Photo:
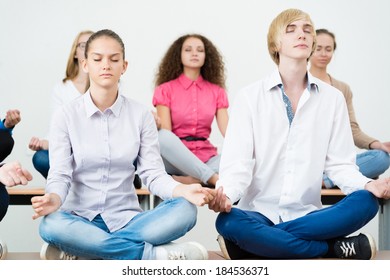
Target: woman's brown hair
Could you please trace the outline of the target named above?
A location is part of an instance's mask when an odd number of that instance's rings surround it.
[[[197,38],[203,42],[205,49],[205,60],[204,64],[201,68],[201,76],[206,80],[223,88],[225,88],[225,68],[222,56],[212,42],[205,37],[199,34],[188,34],[182,36],[173,42],[173,44],[169,47],[160,64],[156,75],[155,86],[157,86],[174,79],[180,76],[183,72],[183,65],[181,59],[181,54],[183,43],[189,38]]]

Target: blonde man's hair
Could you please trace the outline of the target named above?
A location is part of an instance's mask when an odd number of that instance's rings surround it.
[[[280,44],[280,39],[281,35],[285,32],[288,25],[295,21],[300,20],[305,20],[309,21],[312,26],[312,34],[314,38],[313,43],[311,55],[314,52],[316,44],[315,32],[314,25],[309,15],[301,10],[295,9],[287,9],[279,14],[272,22],[269,28],[267,39],[269,53],[273,61],[279,66],[280,60],[279,54]]]

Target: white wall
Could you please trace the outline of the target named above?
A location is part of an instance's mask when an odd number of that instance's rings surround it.
[[[335,77],[348,83],[353,90],[355,111],[360,124],[366,133],[384,141],[390,141],[389,116],[390,92],[386,83],[390,77],[389,32],[390,22],[387,18],[390,10],[390,2],[381,0],[341,0],[288,0],[270,1],[248,0],[200,0],[196,1],[180,0],[114,0],[108,1],[88,0],[0,0],[0,24],[2,31],[0,50],[0,84],[2,88],[0,95],[0,115],[4,115],[4,110],[17,107],[22,113],[22,122],[14,129],[15,149],[7,161],[16,159],[33,172],[34,178],[30,187],[44,186],[44,180],[33,168],[31,161],[32,153],[26,148],[32,136],[45,136],[48,127],[50,94],[52,86],[63,78],[67,59],[73,39],[78,32],[85,29],[97,30],[109,27],[117,32],[125,42],[129,68],[123,79],[127,95],[151,106],[154,73],[157,65],[170,43],[180,35],[191,32],[202,33],[213,41],[224,55],[227,71],[227,82],[229,97],[231,102],[240,88],[260,78],[275,67],[267,52],[266,36],[270,22],[278,13],[287,8],[299,8],[310,14],[317,28],[327,28],[336,34],[338,46],[330,71]],[[13,251],[35,251],[39,245],[35,236],[31,243],[21,241],[36,233],[36,222],[23,222],[25,229],[20,228],[21,221],[29,220],[32,212],[28,207],[18,210],[11,206],[6,223],[0,224],[0,235],[13,238],[7,242]],[[201,209],[197,229],[204,232],[207,245],[214,248],[215,242],[214,229],[210,229],[212,216]],[[212,135],[213,142],[221,147],[223,140],[216,131]],[[202,221],[208,221],[204,227]]]

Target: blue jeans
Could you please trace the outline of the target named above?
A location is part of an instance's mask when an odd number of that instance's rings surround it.
[[[276,259],[298,259],[313,258],[325,256],[328,251],[328,245],[327,241],[336,238],[346,236],[358,230],[366,224],[377,214],[379,206],[377,198],[369,192],[365,190],[361,190],[352,193],[336,204],[310,213],[302,217],[286,222],[282,222],[276,225],[261,213],[233,208],[230,213],[220,213],[217,218],[216,224],[217,230],[223,237],[231,241],[245,251],[262,257]]]
[[[205,163],[203,162],[185,146],[178,136],[166,129],[160,129],[158,134],[159,138],[160,150],[167,173],[173,175],[179,175],[184,176],[188,175],[198,179],[207,184],[207,181],[216,173],[218,173],[220,159],[220,155],[214,156]]]
[[[11,134],[8,130],[0,130],[0,144],[1,142],[0,149],[0,163],[11,154],[12,151],[14,146],[14,140]]]
[[[0,221],[3,219],[7,212],[10,200],[9,197],[8,193],[5,187],[1,182],[0,185]]]
[[[377,150],[368,150],[364,152],[357,155],[356,159],[356,163],[359,168],[360,172],[365,176],[369,178],[376,178],[383,173],[389,168],[390,164],[390,158],[389,154],[381,150]],[[324,174],[323,180],[326,188],[331,188],[335,186],[333,182]]]
[[[47,150],[40,150],[36,151],[32,159],[33,164],[35,169],[46,179],[48,175],[49,167],[50,169],[49,158],[49,151]]]
[[[43,240],[53,245],[70,254],[89,259],[121,259],[126,260],[155,259],[155,246],[165,244],[181,237],[194,227],[196,221],[197,211],[197,207],[183,198],[175,198],[164,201],[155,208],[138,214],[126,225],[122,228],[114,232],[110,232],[99,214],[91,221],[82,217],[60,211],[55,212],[44,217],[40,225],[40,234]]]

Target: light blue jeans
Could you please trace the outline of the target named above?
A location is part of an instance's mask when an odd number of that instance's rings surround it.
[[[358,230],[370,221],[377,214],[379,206],[377,198],[371,193],[365,190],[360,190],[352,193],[339,202],[331,206],[310,213],[302,217],[286,222],[282,222],[276,225],[261,213],[233,208],[231,212],[227,213],[220,213],[217,218],[216,225],[217,230],[223,237],[232,242],[245,252],[265,258],[280,259],[301,259],[323,257],[328,253],[328,240],[346,236]]]
[[[76,215],[59,211],[55,212],[44,217],[40,225],[39,231],[43,240],[59,248],[63,251],[82,258],[91,259],[120,259],[124,260],[155,259],[155,246],[165,244],[181,237],[194,227],[196,221],[197,211],[197,207],[183,198],[174,198],[162,202],[155,208],[138,214],[126,225],[122,228],[114,232],[110,232],[99,214],[92,221]]]
[[[381,150],[377,150],[368,150],[365,152],[358,154],[356,158],[356,163],[358,166],[361,173],[365,176],[369,178],[376,178],[383,173],[389,168],[390,164],[390,158],[389,154]],[[324,174],[323,180],[326,188],[332,188],[336,185]]]
[[[160,129],[158,137],[159,137],[160,151],[167,173],[172,175],[187,176],[191,176],[200,180],[207,185],[207,181],[219,170],[220,155],[214,156],[205,163],[203,162],[184,145],[180,138],[170,131],[165,129]]]

